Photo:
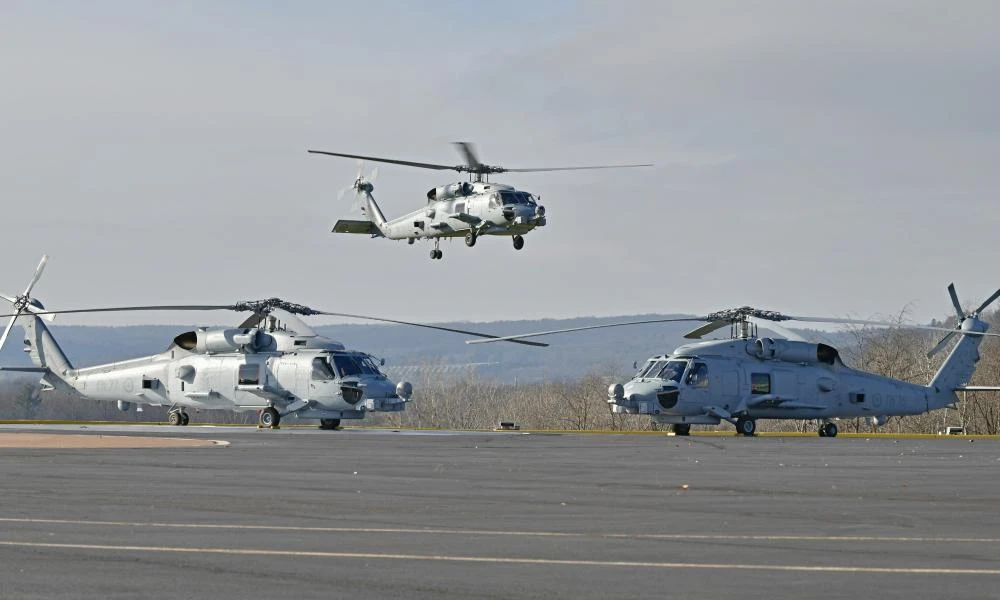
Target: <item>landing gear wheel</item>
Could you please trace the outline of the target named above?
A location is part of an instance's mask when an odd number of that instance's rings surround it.
[[[261,427],[274,429],[279,427],[280,421],[280,415],[277,410],[272,407],[268,407],[260,412],[259,419],[259,423]]]
[[[755,420],[744,417],[740,417],[737,421],[736,426],[737,432],[745,436],[753,436],[756,428]]]
[[[477,235],[473,232],[468,232],[465,237],[465,242],[468,247],[472,247],[475,246],[477,239]]]
[[[182,426],[186,426],[189,424],[190,418],[187,412],[182,412],[180,413],[181,419],[180,425]]]
[[[320,429],[325,430],[333,430],[337,429],[340,425],[342,419],[320,419]]]
[[[173,410],[168,413],[167,417],[167,421],[169,425],[174,426],[180,426],[182,423],[182,419],[180,411]]]
[[[827,422],[820,426],[819,433],[820,437],[836,437],[838,433],[838,427],[835,423]]]
[[[690,432],[691,424],[675,424],[671,427],[673,431],[676,436],[689,436]]]
[[[519,250],[523,248],[524,244],[524,238],[520,235],[514,235],[513,238],[513,246],[515,250]]]

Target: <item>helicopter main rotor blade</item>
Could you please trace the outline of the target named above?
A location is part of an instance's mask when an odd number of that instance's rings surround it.
[[[472,170],[477,170],[483,167],[483,164],[480,162],[476,153],[474,145],[468,142],[454,142],[454,144],[468,165],[474,169]]]
[[[234,305],[164,305],[160,306],[137,306],[115,307],[93,308],[61,310],[39,310],[33,311],[39,316],[66,314],[89,313],[120,312],[185,310],[196,311],[229,310],[235,310]],[[1,318],[16,315],[0,315]]]
[[[846,324],[865,325],[878,327],[899,328],[956,333],[961,333],[965,335],[992,337],[1000,337],[1000,334],[994,333],[971,331],[964,331],[953,328],[925,325],[904,323],[885,321],[820,317],[813,317],[793,316],[787,315],[786,320],[809,322],[837,324]]]
[[[712,321],[685,334],[683,337],[687,339],[699,339],[708,334],[725,327],[733,323],[733,321],[729,319],[718,320]]]
[[[701,321],[705,318],[694,317],[676,318],[645,320],[595,325],[527,333],[504,336],[490,337],[492,339],[474,340],[467,340],[465,344],[472,344],[489,343],[503,341],[511,341],[525,343],[531,342],[521,341],[525,338],[542,336],[572,332],[607,328],[633,325],[659,323],[672,322],[680,322]]]
[[[544,347],[549,345],[544,343],[511,339],[493,335],[441,326],[404,321],[364,315],[320,311],[316,311],[315,314],[367,320],[412,326],[444,331],[484,338],[489,338],[489,341],[508,341],[525,345]]]
[[[622,165],[606,165],[584,166],[562,167],[532,168],[503,168],[501,172],[513,172],[520,173],[541,172],[564,171],[587,170],[610,169],[648,167],[655,166],[652,164],[624,164]]]
[[[444,165],[401,160],[369,156],[313,150],[308,150],[309,153],[320,154],[348,158],[352,158],[399,165],[436,170],[452,170],[461,171],[461,169],[452,165]]]
[[[782,326],[771,320],[767,320],[752,316],[748,316],[746,320],[762,328],[767,329],[782,336],[786,339],[794,341],[806,341],[802,336],[789,329]]]

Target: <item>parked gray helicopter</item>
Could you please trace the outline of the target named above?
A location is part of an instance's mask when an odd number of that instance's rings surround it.
[[[889,328],[899,324],[877,321],[795,316],[743,307],[696,317],[644,320],[513,335],[489,340],[471,340],[466,343],[519,340],[551,334],[648,323],[699,321],[709,322],[685,335],[690,340],[730,326],[730,339],[705,341],[682,345],[669,354],[649,358],[628,383],[610,385],[607,400],[613,413],[648,414],[658,423],[671,424],[676,435],[688,435],[692,424],[718,425],[723,419],[735,425],[737,432],[750,437],[756,432],[756,419],[803,419],[820,421],[819,436],[836,437],[839,428],[831,419],[867,417],[875,427],[884,424],[889,416],[913,415],[956,405],[958,392],[1000,391],[1000,386],[968,386],[979,357],[978,348],[984,336],[994,336],[979,315],[1000,296],[1000,289],[971,313],[964,313],[952,284],[947,287],[959,319],[955,329],[915,325],[905,327],[949,332],[928,354],[929,358],[944,348],[957,334],[960,338],[929,384],[925,386],[849,368],[841,361],[838,350],[824,343],[810,343],[776,323],[787,321],[854,324]],[[757,337],[757,324],[789,338]]]
[[[30,295],[48,259],[44,256],[23,295],[5,298],[15,306],[11,317],[0,339],[1,349],[16,322],[25,329],[25,349],[36,367],[0,367],[0,370],[41,373],[43,389],[59,389],[93,400],[116,402],[119,410],[126,411],[134,405],[169,406],[168,421],[171,425],[187,425],[190,418],[186,409],[248,411],[259,411],[260,426],[276,428],[284,416],[319,420],[322,429],[336,429],[343,419],[363,419],[368,412],[401,412],[412,397],[414,387],[406,381],[395,383],[378,369],[384,363],[363,352],[347,349],[342,343],[318,335],[295,315],[326,315],[393,323],[477,336],[489,334],[370,316],[321,311],[275,298],[222,305],[133,306],[48,311]],[[41,319],[52,319],[56,314],[138,311],[154,310],[228,310],[252,314],[236,328],[200,328],[178,335],[164,352],[150,356],[84,368],[74,368]],[[523,344],[547,346],[538,342],[516,341]]]
[[[360,167],[352,188],[362,201],[363,220],[341,219],[334,225],[333,233],[364,234],[396,240],[407,240],[410,245],[419,239],[434,239],[434,248],[430,253],[431,259],[441,259],[440,239],[464,236],[467,247],[473,247],[480,235],[511,236],[515,250],[520,250],[524,244],[523,236],[535,228],[546,225],[546,211],[535,195],[508,185],[489,182],[489,174],[512,172],[518,173],[645,167],[651,164],[608,165],[544,168],[508,168],[480,163],[471,143],[457,142],[456,146],[467,163],[453,166],[316,150],[307,152],[436,170],[451,170],[470,173],[470,181],[453,183],[433,188],[426,193],[426,207],[387,221],[372,195],[374,175],[366,180]]]

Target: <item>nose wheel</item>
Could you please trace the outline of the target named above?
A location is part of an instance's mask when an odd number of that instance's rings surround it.
[[[524,238],[520,235],[514,235],[513,238],[513,246],[515,250],[519,250],[523,248],[524,244]]]
[[[469,247],[475,246],[477,239],[477,235],[471,231],[466,234],[465,239],[465,244]]]
[[[341,419],[330,418],[332,419],[320,419],[320,430],[333,430],[337,429],[340,425]]]

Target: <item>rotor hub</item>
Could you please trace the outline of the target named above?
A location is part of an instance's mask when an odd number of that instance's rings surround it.
[[[791,318],[778,312],[758,309],[748,306],[739,307],[715,312],[707,315],[706,320],[711,321],[725,321],[738,322],[750,317],[778,322],[782,321],[791,320]]]

